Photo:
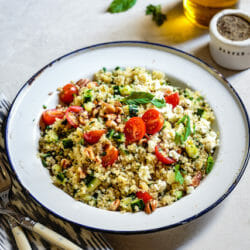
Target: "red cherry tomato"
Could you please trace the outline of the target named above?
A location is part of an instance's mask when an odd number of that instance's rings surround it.
[[[165,157],[161,152],[160,154],[159,148],[157,145],[155,148],[155,152],[157,159],[163,163],[168,165],[172,164],[176,162],[175,160],[169,157]]]
[[[125,136],[127,141],[131,143],[132,142],[138,141],[142,139],[144,136],[146,131],[146,127],[144,121],[139,117],[132,117],[126,122],[124,130]]]
[[[106,155],[102,157],[102,163],[103,167],[106,167],[113,164],[118,158],[118,151],[115,147],[111,146],[113,147],[109,147],[106,151]]]
[[[79,113],[83,111],[83,108],[79,106],[70,106],[66,111],[66,118],[68,122],[71,126],[75,127],[75,128],[79,126],[79,124],[78,117]]]
[[[90,144],[94,144],[98,142],[103,134],[107,131],[105,130],[96,130],[92,131],[84,133],[84,139]]]
[[[169,95],[168,95],[164,97],[166,102],[166,103],[171,104],[172,104],[173,108],[175,108],[179,103],[179,95],[177,91],[176,93]]]
[[[150,109],[146,111],[142,117],[142,118],[146,125],[146,130],[147,134],[154,134],[160,131],[163,126],[164,122],[164,119],[162,115],[158,110],[154,109]]]
[[[144,191],[145,192],[141,191],[138,191],[136,194],[137,198],[142,199],[145,204],[152,199],[152,197],[148,192]]]
[[[42,118],[44,122],[46,125],[50,125],[54,123],[56,120],[56,118],[61,119],[64,117],[65,113],[64,111],[56,109],[49,109],[51,110],[47,110],[42,113]]]
[[[74,84],[70,83],[68,84],[66,84],[63,88],[59,95],[61,101],[67,104],[71,103],[72,102],[74,98],[74,94],[78,95],[78,90],[76,86]]]

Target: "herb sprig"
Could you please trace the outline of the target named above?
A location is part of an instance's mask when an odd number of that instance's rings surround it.
[[[151,4],[147,6],[146,11],[146,15],[152,15],[152,20],[159,26],[160,26],[167,20],[167,16],[161,12],[161,5],[153,5]]]

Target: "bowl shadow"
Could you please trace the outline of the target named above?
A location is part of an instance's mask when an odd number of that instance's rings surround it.
[[[193,55],[199,58],[207,63],[213,67],[218,71],[224,75],[225,77],[229,77],[240,72],[241,71],[230,70],[222,67],[217,64],[212,58],[210,54],[209,48],[209,44],[207,43],[192,51],[192,53]]]
[[[117,235],[105,233],[104,235],[107,240],[111,243],[115,250],[141,250],[151,250],[155,249],[160,250],[175,250],[184,245],[193,238],[198,237],[207,226],[215,221],[217,216],[222,212],[223,208],[223,204],[221,204],[211,211],[204,215],[191,222],[175,228],[167,230],[154,233],[135,235]]]
[[[196,26],[187,19],[184,14],[182,2],[181,0],[173,5],[167,5],[170,7],[165,8],[163,7],[163,12],[167,14],[167,19],[162,26],[158,27],[152,22],[151,18],[147,18],[147,23],[144,22],[144,27],[147,26],[147,29],[142,29],[144,34],[143,35],[143,39],[147,41],[155,42],[159,42],[164,43],[170,45],[176,45],[195,38],[204,34],[208,33],[207,29],[203,29]]]

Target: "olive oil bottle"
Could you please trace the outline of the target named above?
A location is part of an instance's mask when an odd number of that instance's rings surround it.
[[[183,0],[184,13],[189,20],[195,24],[201,27],[207,28],[212,17],[218,12],[226,8],[234,8],[234,7],[238,1],[239,0]]]

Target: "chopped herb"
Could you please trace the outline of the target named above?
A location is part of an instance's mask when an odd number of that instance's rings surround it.
[[[107,70],[106,67],[103,67],[102,69],[104,72],[104,74]]]
[[[161,12],[161,5],[153,5],[151,4],[147,6],[146,11],[146,15],[152,15],[152,20],[159,26],[161,26],[167,18],[166,15]]]
[[[175,181],[178,182],[182,185],[184,183],[184,179],[179,169],[180,167],[180,165],[176,165],[174,169],[175,173]]]
[[[86,91],[83,96],[84,100],[84,104],[85,103],[92,101],[92,96],[93,98],[92,91],[91,89],[90,89]]]
[[[120,91],[120,87],[119,86],[115,86],[113,87],[114,95],[121,95]]]
[[[129,106],[129,113],[130,117],[133,117],[138,115],[139,110],[137,105],[133,104],[132,104],[130,105]]]
[[[113,0],[108,9],[108,12],[113,13],[117,13],[126,11],[134,6],[136,2],[136,0]]]
[[[112,137],[115,132],[115,130],[113,129],[109,129],[106,135],[107,138],[112,138]]]
[[[41,160],[42,164],[44,167],[48,167],[48,166],[45,159],[43,157]]]
[[[214,161],[212,156],[208,156],[206,166],[206,174],[210,173],[214,165]]]
[[[73,141],[70,139],[63,139],[62,143],[63,143],[64,148],[72,148],[73,146]]]
[[[145,206],[145,205],[142,199],[139,199],[137,198],[131,202],[131,207],[133,212],[137,211],[136,210],[135,208],[136,206],[140,209],[138,210],[144,210]]]
[[[118,65],[115,69],[115,70],[119,70],[120,68]]]
[[[56,177],[57,177],[57,179],[61,181],[62,182],[63,182],[65,177],[63,173],[61,172],[62,173],[58,173]]]
[[[198,107],[196,114],[201,117],[203,114],[205,110],[203,109],[199,109]]]
[[[146,92],[132,92],[130,95],[122,100],[120,101],[126,104],[145,104],[150,103],[153,98],[155,96],[150,93]]]
[[[90,183],[95,177],[94,178],[93,174],[88,174],[84,180],[85,185],[88,186]]]
[[[94,121],[92,121],[88,124],[91,125],[96,122]]]
[[[43,109],[47,109],[47,106],[45,105],[43,105]]]
[[[125,142],[125,137],[124,133],[119,132],[115,132],[112,137],[116,142]]]
[[[164,99],[153,99],[151,102],[152,104],[158,108],[161,108],[166,106],[166,103]]]
[[[81,138],[82,139],[78,142],[82,145],[84,145],[84,138]]]

